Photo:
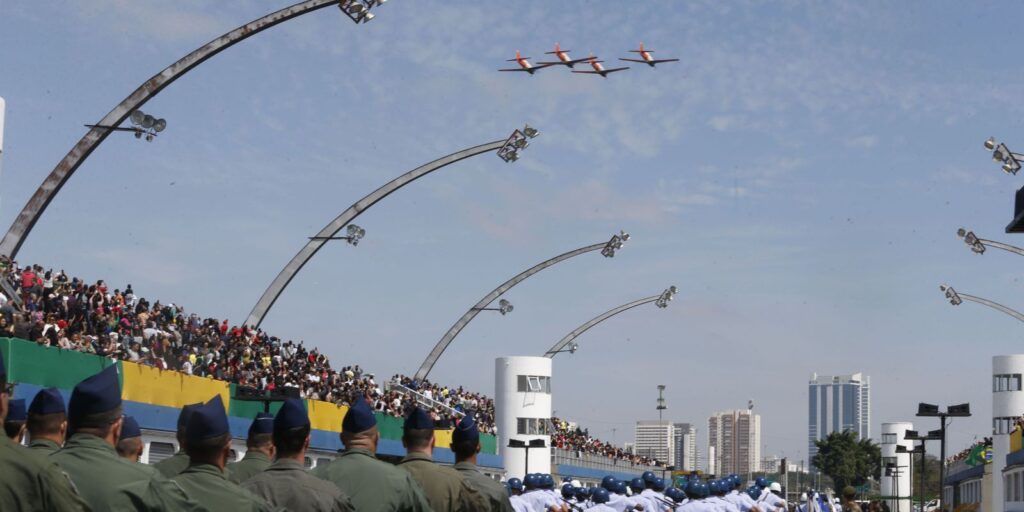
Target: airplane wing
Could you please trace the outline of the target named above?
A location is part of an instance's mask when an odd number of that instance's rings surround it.
[[[530,69],[522,68],[514,68],[510,69],[500,69],[497,71],[508,72],[526,72],[531,71]]]
[[[640,63],[648,63],[648,61],[641,59],[621,58],[619,58],[619,60],[624,61]]]
[[[538,62],[537,65],[545,65],[549,66],[554,65],[565,65],[569,66],[574,65],[580,63],[588,62],[592,59],[588,58],[573,59],[568,61],[546,62]]]
[[[649,62],[653,64],[664,63],[673,62],[677,62],[681,59],[676,58],[672,58],[674,59],[657,59],[650,61]]]
[[[605,69],[603,73],[610,73],[624,70],[631,69],[628,67],[622,67],[618,68]]]
[[[593,71],[589,71],[573,70],[572,73],[589,74],[601,74],[604,72]]]

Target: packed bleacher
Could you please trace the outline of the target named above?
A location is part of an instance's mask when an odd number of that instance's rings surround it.
[[[0,290],[0,336],[10,336],[61,349],[73,350],[224,381],[271,392],[293,387],[301,397],[348,405],[361,395],[379,412],[401,418],[414,401],[406,394],[386,386],[356,364],[335,369],[326,355],[300,341],[284,340],[258,329],[232,325],[226,320],[202,317],[175,303],[152,302],[137,294],[131,284],[114,289],[102,280],[91,282],[37,265],[22,267],[9,260],[0,260],[0,275],[21,304]],[[427,381],[418,382],[400,374],[390,380],[438,403],[429,410],[437,424],[448,425],[464,414],[472,414],[483,433],[496,434],[494,400],[480,393]],[[568,428],[569,423],[553,418],[553,443],[562,448],[637,464],[653,462],[589,436],[585,430]]]
[[[573,423],[553,417],[551,442],[553,447],[574,452],[578,454],[587,454],[600,456],[619,461],[624,461],[632,465],[663,465],[663,463],[651,458],[630,453],[620,448],[589,435],[587,430],[582,429]]]
[[[968,447],[961,451],[948,457],[945,462],[947,466],[963,460],[966,460],[975,449],[981,447],[992,447],[992,437],[987,437],[982,440],[974,443]]]

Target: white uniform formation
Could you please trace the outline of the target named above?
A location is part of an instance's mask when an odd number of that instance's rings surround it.
[[[723,479],[705,482],[696,477],[691,480],[682,479],[673,486],[649,471],[627,483],[609,475],[604,478],[600,487],[584,487],[577,481],[563,483],[560,491],[556,490],[553,477],[547,474],[528,474],[524,480],[513,478],[507,482],[511,502],[516,512],[568,512],[572,511],[613,512],[643,511],[648,512],[786,512],[788,505],[781,495],[781,486],[761,478],[745,490],[741,490],[742,482],[736,474]]]

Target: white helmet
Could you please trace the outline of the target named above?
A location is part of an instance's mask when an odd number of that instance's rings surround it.
[[[773,492],[777,492],[781,493],[782,491],[781,485],[777,482],[772,482],[769,487],[769,491]]]
[[[801,493],[800,497],[800,501],[802,502],[806,502],[808,501],[808,497],[807,493]]]
[[[571,483],[573,487],[578,488],[583,487],[581,482],[578,480],[572,480]]]

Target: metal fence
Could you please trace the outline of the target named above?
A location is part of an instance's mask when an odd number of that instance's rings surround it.
[[[552,448],[552,456],[551,461],[553,466],[562,464],[585,468],[611,472],[641,472],[649,470],[660,474],[665,468],[657,466],[644,464],[635,464],[624,460],[570,450]]]

